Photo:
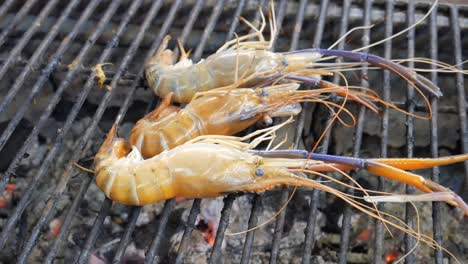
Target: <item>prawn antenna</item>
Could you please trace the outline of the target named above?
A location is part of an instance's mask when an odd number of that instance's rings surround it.
[[[426,14],[414,24],[405,29],[386,38],[363,47],[353,50],[355,52],[364,50],[378,45],[392,39],[397,37],[405,33],[414,28],[427,18],[432,12],[438,4],[439,0],[435,0],[433,4]]]
[[[339,115],[345,108],[349,93],[349,87],[348,82],[346,78],[342,73],[338,72],[337,72],[338,73],[345,83],[345,94],[344,99],[341,105],[338,110],[333,114],[333,118],[331,120],[327,125],[325,129],[321,134],[319,138],[312,149],[311,152],[312,154],[316,150],[328,131],[329,131],[336,120],[338,119]],[[310,157],[307,158],[310,159]]]
[[[329,50],[332,49],[341,42],[349,35],[353,32],[359,30],[370,29],[374,27],[376,25],[374,24],[370,24],[372,25],[362,26],[355,27],[351,29],[342,36],[334,43],[328,48]]]
[[[235,232],[234,233],[226,232],[225,235],[230,236],[240,235],[243,234],[253,231],[262,227],[266,225],[272,221],[287,208],[288,205],[294,196],[296,192],[297,188],[297,186],[295,186],[292,192],[288,198],[288,199],[282,206],[279,210],[268,219],[262,223],[256,226],[243,231]]]
[[[94,174],[94,170],[89,169],[81,165],[76,162],[73,162],[73,165],[77,167],[79,169],[85,172],[89,173]]]

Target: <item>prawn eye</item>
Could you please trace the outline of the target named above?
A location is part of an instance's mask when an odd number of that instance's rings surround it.
[[[261,90],[259,95],[263,97],[265,97],[269,95],[268,91],[267,91],[264,89]]]
[[[258,176],[263,176],[264,174],[264,170],[261,168],[257,168],[255,171],[255,175]]]

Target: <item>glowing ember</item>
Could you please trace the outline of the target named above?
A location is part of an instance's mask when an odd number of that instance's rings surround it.
[[[399,255],[399,251],[396,249],[395,249],[391,251],[385,256],[385,262],[388,263],[392,263],[397,260]]]

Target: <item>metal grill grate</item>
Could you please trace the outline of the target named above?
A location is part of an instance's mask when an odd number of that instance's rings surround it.
[[[6,190],[8,183],[15,182],[18,189],[11,205],[1,218],[0,249],[0,261],[32,262],[37,261],[87,263],[96,249],[96,241],[106,233],[106,218],[113,215],[113,202],[107,199],[100,200],[97,212],[83,206],[96,197],[91,175],[79,174],[73,165],[89,156],[102,141],[101,135],[116,119],[135,122],[135,104],[148,103],[144,108],[147,113],[157,102],[144,88],[143,65],[155,51],[167,33],[179,37],[182,43],[194,49],[193,60],[197,61],[211,53],[224,42],[233,38],[235,32],[248,30],[239,20],[239,14],[258,21],[257,5],[267,6],[269,1],[181,1],[72,0],[68,2],[53,0],[44,2],[35,0],[24,1],[7,0],[0,5],[0,72],[1,86],[0,118],[6,126],[0,136],[1,157],[9,157],[0,181],[0,192]],[[360,31],[339,44],[339,49],[352,49],[389,36],[418,20],[429,8],[428,4],[403,3],[392,1],[311,1],[303,0],[292,2],[281,0],[275,4],[279,31],[274,50],[292,50],[309,47],[327,47],[352,27],[375,24],[375,28]],[[393,113],[387,108],[383,109],[378,133],[370,136],[366,123],[371,118],[364,107],[356,108],[357,122],[350,150],[354,156],[366,155],[380,143],[379,155],[385,157],[395,155],[396,149],[410,157],[429,151],[436,158],[440,151],[448,148],[440,136],[440,123],[447,124],[439,115],[456,115],[458,119],[450,129],[459,131],[451,154],[468,153],[468,135],[466,123],[466,89],[463,74],[439,74],[432,72],[430,78],[444,88],[453,90],[443,99],[430,98],[431,106],[435,110],[430,125],[427,146],[418,146],[417,122],[412,118],[406,119],[405,146],[395,147],[390,141]],[[421,26],[408,32],[407,37],[400,37],[369,50],[387,58],[426,57],[459,65],[464,61],[462,50],[468,48],[468,39],[462,37],[468,27],[467,8],[454,5],[440,5]],[[202,203],[201,199],[194,200],[186,220],[183,234],[175,257],[166,256],[162,249],[177,203],[175,199],[166,201],[156,220],[151,222],[150,243],[145,246],[146,263],[174,261],[181,264],[187,256]],[[384,98],[411,112],[428,112],[428,108],[415,99],[415,92],[396,80],[387,72],[374,74],[364,69],[357,78],[365,86],[376,88]],[[320,212],[325,210],[323,193],[313,191],[299,194],[309,197],[304,212],[305,229],[300,254],[303,263],[313,262],[321,253],[313,251],[317,248],[317,219]],[[229,195],[224,198],[215,241],[206,260],[210,263],[231,262],[226,256],[225,233],[229,226],[238,196]],[[142,234],[137,223],[143,209],[139,207],[124,207],[128,214],[110,259],[121,263],[130,243],[138,239],[137,234]],[[339,246],[330,249],[329,259],[341,263],[354,262],[350,259],[353,210],[345,205],[341,223]],[[280,261],[282,246],[288,238],[284,228],[293,213],[289,209],[281,212],[271,226],[272,232],[271,245],[266,250],[270,264]],[[311,117],[318,118],[321,109],[307,104],[297,123],[295,141],[296,147],[316,130],[316,124],[310,122]],[[381,263],[387,251],[384,244],[385,230],[380,222],[375,222],[375,240],[370,242],[368,262]],[[259,225],[258,217],[273,197],[263,194],[251,195],[247,229]],[[340,128],[335,125],[326,133],[318,152],[339,154],[340,136]],[[24,159],[36,144],[38,137],[45,137],[46,151],[36,166],[29,164],[31,173],[24,173]],[[255,231],[242,236],[243,244],[235,254],[241,263],[248,263],[255,249]],[[95,73],[83,65],[94,65],[111,62],[110,71],[106,71],[108,91],[98,90]],[[434,203],[432,219],[434,239],[444,245],[441,211],[447,206]],[[56,134],[44,134],[58,110],[66,112]],[[75,256],[66,256],[64,248],[71,247],[70,238],[74,235],[84,236]],[[60,231],[51,238],[46,237],[47,227],[59,214],[62,220]],[[289,199],[290,189],[286,187],[280,190],[272,203],[282,205]],[[73,130],[82,118],[88,118],[89,122],[78,137],[70,139]],[[468,163],[465,163],[462,183],[457,190],[466,196],[468,181]],[[92,220],[86,229],[73,229],[73,222],[86,217]],[[405,213],[408,224],[414,225],[415,211],[408,206]],[[378,179],[378,190],[389,190],[389,182]],[[416,242],[408,237],[404,241],[406,253]],[[435,250],[436,263],[443,263],[443,251]],[[23,133],[21,123],[28,119],[32,128]],[[317,121],[324,127],[332,121],[329,116]],[[436,167],[432,172],[433,180],[439,181],[440,170]],[[416,264],[417,256],[412,253],[405,261]],[[10,146],[21,133],[26,135],[15,146]],[[67,109],[62,108],[65,101],[72,102]],[[58,160],[62,160],[63,167],[56,166]],[[341,139],[350,143],[350,138]]]

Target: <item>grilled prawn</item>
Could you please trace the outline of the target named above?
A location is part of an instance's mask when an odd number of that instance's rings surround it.
[[[468,215],[468,207],[462,199],[446,188],[413,173],[404,171],[462,162],[468,160],[468,154],[434,159],[361,159],[310,153],[298,150],[268,151],[258,151],[252,150],[260,142],[270,138],[269,135],[281,126],[275,126],[249,144],[241,142],[237,137],[206,136],[198,138],[148,159],[144,159],[135,147],[131,148],[124,139],[115,137],[116,129],[115,124],[95,158],[95,172],[97,185],[109,198],[120,203],[131,205],[144,205],[176,197],[197,198],[213,197],[235,192],[261,192],[280,185],[302,186],[310,188],[316,188],[339,195],[342,199],[350,199],[344,194],[313,180],[297,176],[294,172],[301,172],[328,177],[318,172],[325,171],[338,171],[364,169],[374,174],[396,180],[414,186],[424,192],[442,192],[451,194],[447,202],[457,205]]]
[[[376,67],[394,72],[416,86],[436,96],[441,96],[441,91],[437,86],[416,72],[401,65],[372,54],[350,51],[323,49],[307,49],[289,52],[277,53],[269,51],[272,46],[272,42],[276,33],[276,24],[274,13],[270,19],[271,35],[271,40],[266,42],[262,34],[265,27],[265,18],[261,12],[263,20],[262,29],[257,29],[248,22],[244,20],[255,32],[232,41],[228,42],[214,54],[196,64],[192,63],[183,49],[178,63],[174,64],[175,60],[173,52],[166,48],[171,37],[166,37],[153,57],[146,65],[145,75],[149,86],[160,98],[174,92],[173,101],[183,103],[188,103],[196,93],[218,88],[252,87],[264,82],[279,79],[295,79],[300,78],[309,84],[320,87],[321,83],[318,75],[329,75],[343,68],[339,64],[327,63],[319,64],[323,60],[322,56],[329,56],[346,58],[356,62],[354,66],[360,66],[369,64]],[[259,37],[259,41],[248,41],[246,40]]]
[[[182,110],[170,105],[170,95],[152,112],[137,122],[130,135],[130,144],[140,150],[143,157],[148,158],[155,156],[165,150],[171,149],[201,135],[232,135],[244,130],[263,119],[268,121],[272,117],[288,116],[297,115],[301,110],[300,102],[316,102],[333,105],[325,100],[327,95],[334,93],[358,102],[377,112],[374,102],[382,102],[377,96],[354,89],[337,86],[332,84],[327,88],[303,91],[298,91],[299,84],[291,83],[254,89],[235,89],[227,91],[211,91],[202,93],[193,100]]]

